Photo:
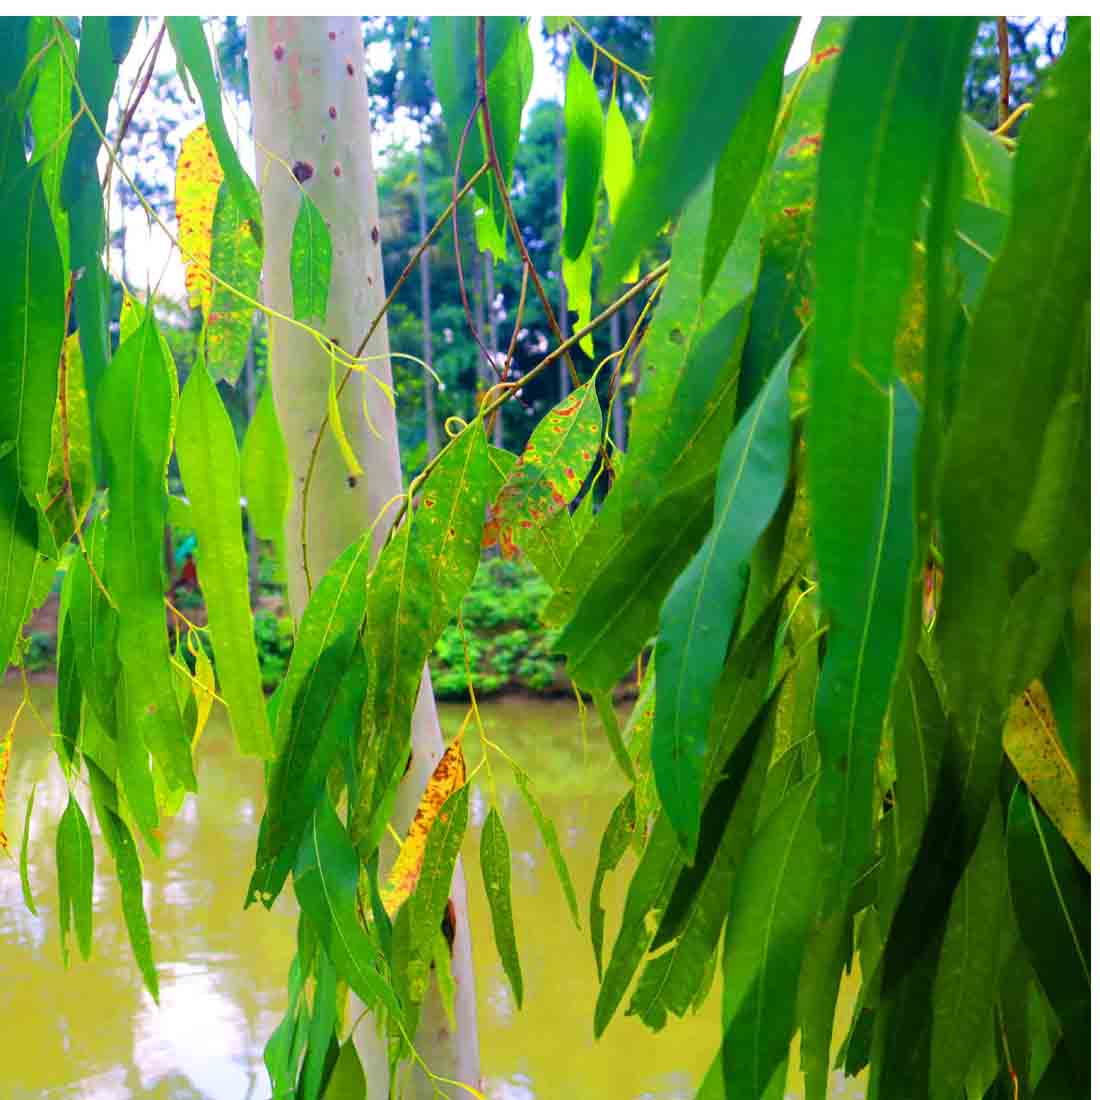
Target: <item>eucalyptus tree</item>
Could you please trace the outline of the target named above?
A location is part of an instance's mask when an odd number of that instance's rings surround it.
[[[154,309],[127,296],[110,346],[100,154],[108,105],[136,20],[85,16],[77,48],[64,22],[40,16],[0,22],[0,234],[16,271],[0,301],[0,654],[21,661],[23,623],[64,570],[53,749],[72,794],[56,827],[61,941],[92,948],[92,810],[118,876],[134,957],[154,998],[158,993],[135,833],[155,855],[165,821],[196,786],[194,747],[216,683],[241,750],[267,760],[267,799],[248,896],[269,905],[290,881],[301,910],[288,1011],[265,1051],[275,1096],[479,1095],[459,847],[471,816],[462,740],[481,733],[476,711],[442,752],[424,659],[461,604],[486,543],[529,557],[553,591],[544,611],[576,687],[592,697],[627,789],[604,834],[586,915],[600,984],[592,1021],[598,1038],[623,1007],[655,1031],[701,1004],[720,972],[722,1038],[700,1097],[777,1096],[797,1068],[808,1096],[827,1096],[831,1070],[868,1071],[874,1097],[1073,1096],[1089,1081],[1089,681],[1090,21],[1079,19],[1014,139],[962,115],[963,83],[979,23],[974,18],[822,19],[807,64],[784,78],[795,18],[665,18],[657,23],[645,143],[608,138],[616,108],[574,52],[565,101],[564,257],[588,279],[605,193],[611,230],[599,267],[605,307],[562,340],[548,281],[518,221],[511,186],[531,72],[530,28],[522,18],[437,18],[432,25],[432,74],[456,169],[452,209],[470,201],[498,264],[517,263],[556,340],[524,376],[496,386],[403,492],[395,443],[378,220],[358,21],[320,18],[251,20],[249,48],[261,188],[244,172],[226,126],[214,67],[197,17],[168,17],[167,33],[207,120],[185,143],[177,175],[178,244],[203,311],[202,358],[180,394]],[[284,533],[297,638],[287,677],[267,702],[260,692],[238,506],[242,488],[258,528]],[[198,534],[214,668],[195,638],[165,634],[160,541],[166,514],[186,515]],[[518,1006],[525,990],[512,913],[510,845],[491,783],[479,848],[496,949]],[[272,381],[239,453],[216,379],[237,378],[254,309],[268,314]],[[517,455],[489,445],[488,419],[562,359],[572,386]],[[625,455],[612,446],[599,383],[646,355]],[[566,858],[528,777],[484,738],[485,760],[514,770],[579,929],[580,909]],[[589,372],[577,349],[632,303],[646,319]],[[860,966],[858,1000],[836,1059],[832,1043],[844,973]],[[611,938],[602,885],[625,860],[631,880]],[[110,507],[90,513],[93,445],[102,454]],[[640,696],[623,726],[610,693],[634,669]],[[671,257],[642,273],[634,266],[667,230]],[[188,500],[168,499],[164,471],[174,450]],[[393,815],[404,839],[394,859],[384,842]]]

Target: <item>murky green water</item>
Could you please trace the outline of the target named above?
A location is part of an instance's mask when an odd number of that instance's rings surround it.
[[[286,1007],[285,978],[293,947],[295,911],[289,896],[269,911],[242,908],[262,802],[261,767],[236,755],[224,723],[213,721],[200,746],[200,803],[189,797],[178,817],[166,825],[163,859],[145,858],[146,899],[161,984],[159,1009],[144,991],[131,956],[109,860],[97,838],[94,954],[87,964],[76,953],[67,973],[62,966],[57,923],[54,827],[65,805],[66,786],[37,721],[25,710],[16,729],[9,784],[8,831],[17,857],[26,795],[39,783],[30,846],[30,876],[39,915],[33,916],[23,907],[16,864],[0,857],[0,1092],[4,1100],[267,1100],[269,1090],[261,1048]],[[495,951],[476,858],[480,826],[489,805],[483,770],[475,779],[465,857],[469,875],[483,1071],[491,1100],[628,1100],[691,1097],[718,1043],[718,995],[702,1011],[654,1036],[635,1019],[616,1018],[598,1045],[591,1036],[597,982],[587,931],[576,930],[531,817],[510,782],[510,769],[498,765],[494,771],[513,854],[513,901],[525,981],[525,1008],[517,1012]],[[591,718],[585,737],[574,705],[506,701],[483,708],[488,734],[529,771],[546,812],[555,820],[585,910],[600,837],[624,785]],[[627,873],[620,873],[606,887],[610,937],[625,892]],[[0,728],[5,728],[19,700],[18,687],[0,684]],[[456,730],[463,709],[444,707],[443,720],[448,732]],[[48,710],[51,692],[43,686],[33,697]],[[470,763],[479,757],[471,742]]]

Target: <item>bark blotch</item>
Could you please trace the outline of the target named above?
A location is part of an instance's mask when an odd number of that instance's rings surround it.
[[[299,183],[303,183],[311,179],[314,174],[314,168],[311,162],[305,161],[295,161],[292,168],[292,172],[295,178]]]

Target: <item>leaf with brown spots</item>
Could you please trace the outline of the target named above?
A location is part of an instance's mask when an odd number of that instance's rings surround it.
[[[391,918],[411,894],[419,878],[429,834],[445,801],[465,782],[466,768],[460,740],[455,739],[447,749],[429,779],[421,798],[416,812],[381,895],[385,910]]]
[[[1062,746],[1048,694],[1040,681],[1034,681],[1010,706],[1003,733],[1004,749],[1022,780],[1085,867],[1090,870],[1090,832],[1088,820],[1082,812],[1078,778]]]
[[[206,124],[201,124],[183,139],[176,167],[175,202],[181,248],[188,260],[185,276],[189,305],[201,307],[205,316],[209,311],[213,285],[210,272],[215,209],[223,172]]]
[[[546,548],[546,524],[569,504],[578,493],[597,454],[602,424],[602,415],[593,382],[589,381],[574,391],[551,410],[535,429],[526,447],[509,473],[492,509],[492,522],[497,523],[501,550],[506,559],[514,556],[517,547],[526,550],[532,546]]]

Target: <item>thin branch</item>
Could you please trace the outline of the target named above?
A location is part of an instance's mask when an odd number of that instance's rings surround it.
[[[487,158],[492,168],[502,202],[515,240],[525,265],[529,268],[534,285],[555,338],[562,347],[572,346],[572,342],[564,341],[554,309],[550,303],[526,245],[511,201],[508,182],[504,178],[496,148],[488,103],[486,69],[485,17],[477,17],[477,86],[485,136]],[[567,352],[565,358],[574,387],[580,384],[575,367]]]
[[[997,18],[997,32],[999,59],[1000,89],[999,96],[999,124],[1002,129],[1010,115],[1009,97],[1010,85],[1010,61],[1007,17],[1001,16]]]
[[[641,86],[644,92],[648,94],[650,77],[629,66],[620,58],[598,43],[595,39],[575,17],[569,16],[568,19],[571,26],[578,30],[593,48],[594,52],[602,55],[616,68],[620,68],[625,72],[631,75]]]

